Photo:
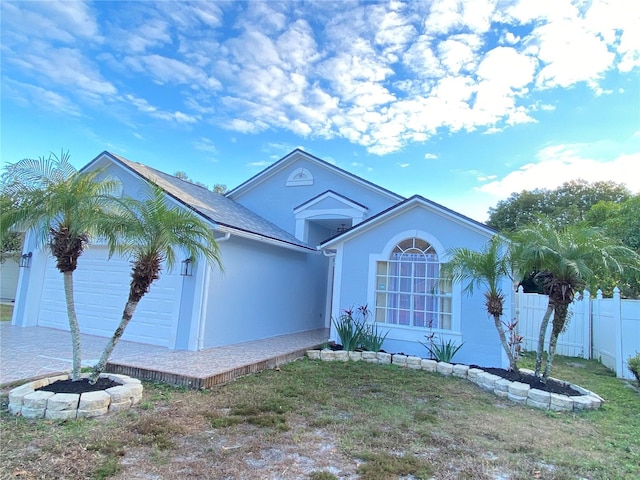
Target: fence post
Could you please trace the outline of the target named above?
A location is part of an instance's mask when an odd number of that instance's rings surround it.
[[[517,335],[521,335],[524,337],[526,334],[526,327],[524,333],[522,332],[521,328],[523,328],[523,324],[521,322],[521,315],[522,297],[524,290],[522,286],[523,285],[519,285],[516,290],[515,299],[515,306],[514,310],[515,312],[515,316],[514,321],[516,322],[515,333]],[[524,345],[519,344],[520,347],[524,347]]]
[[[595,299],[592,301],[591,316],[591,320],[593,332],[591,349],[593,358],[601,362],[601,331],[602,327],[601,322],[601,301],[603,297],[602,290],[597,288]]]
[[[592,359],[591,342],[592,331],[591,308],[591,302],[590,293],[586,288],[583,292],[583,315],[582,319],[583,331],[583,358],[588,359]]]
[[[615,353],[616,375],[618,378],[622,378],[624,374],[624,361],[622,353],[622,329],[621,306],[621,302],[620,289],[616,286],[613,290],[613,311],[615,335]]]

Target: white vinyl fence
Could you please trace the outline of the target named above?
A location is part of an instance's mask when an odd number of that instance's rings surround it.
[[[619,289],[615,287],[613,298],[603,298],[599,289],[595,298],[591,298],[590,293],[585,290],[581,298],[574,301],[570,307],[570,317],[565,331],[558,337],[557,354],[600,360],[605,366],[616,372],[617,377],[630,379],[634,378],[627,366],[627,359],[640,351],[640,300],[621,299]],[[536,351],[541,322],[547,308],[548,296],[531,293],[524,293],[521,286],[515,298],[516,303],[515,308],[519,334],[524,337],[522,346],[524,350]],[[551,330],[551,321],[546,333],[545,348],[548,343]]]

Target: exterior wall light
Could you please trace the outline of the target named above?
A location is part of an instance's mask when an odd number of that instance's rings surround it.
[[[193,274],[193,261],[191,257],[187,258],[181,262],[181,270],[180,275],[183,276],[192,276]]]
[[[32,252],[30,252],[23,254],[20,258],[20,260],[19,267],[24,268],[29,268],[31,264],[31,261],[33,254]]]

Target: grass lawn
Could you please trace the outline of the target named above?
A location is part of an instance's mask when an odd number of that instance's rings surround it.
[[[13,310],[13,305],[10,305],[0,304],[0,321],[11,321]]]
[[[131,479],[156,478],[295,479],[328,480],[337,478],[383,480],[398,478],[477,479],[640,479],[640,395],[596,362],[558,356],[553,375],[572,381],[603,396],[607,402],[599,411],[575,413],[551,413],[520,406],[498,398],[464,380],[400,368],[352,362],[343,363],[302,360],[206,391],[191,391],[146,383],[143,401],[131,411],[101,419],[61,422],[28,420],[7,414],[5,396],[0,421],[0,478]]]

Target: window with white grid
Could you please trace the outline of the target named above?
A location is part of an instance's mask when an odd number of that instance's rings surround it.
[[[388,260],[376,262],[376,306],[375,317],[377,322],[417,328],[452,329],[451,301],[452,295],[451,282],[440,278],[440,264],[436,252],[429,243],[419,238],[408,238],[395,245]]]

